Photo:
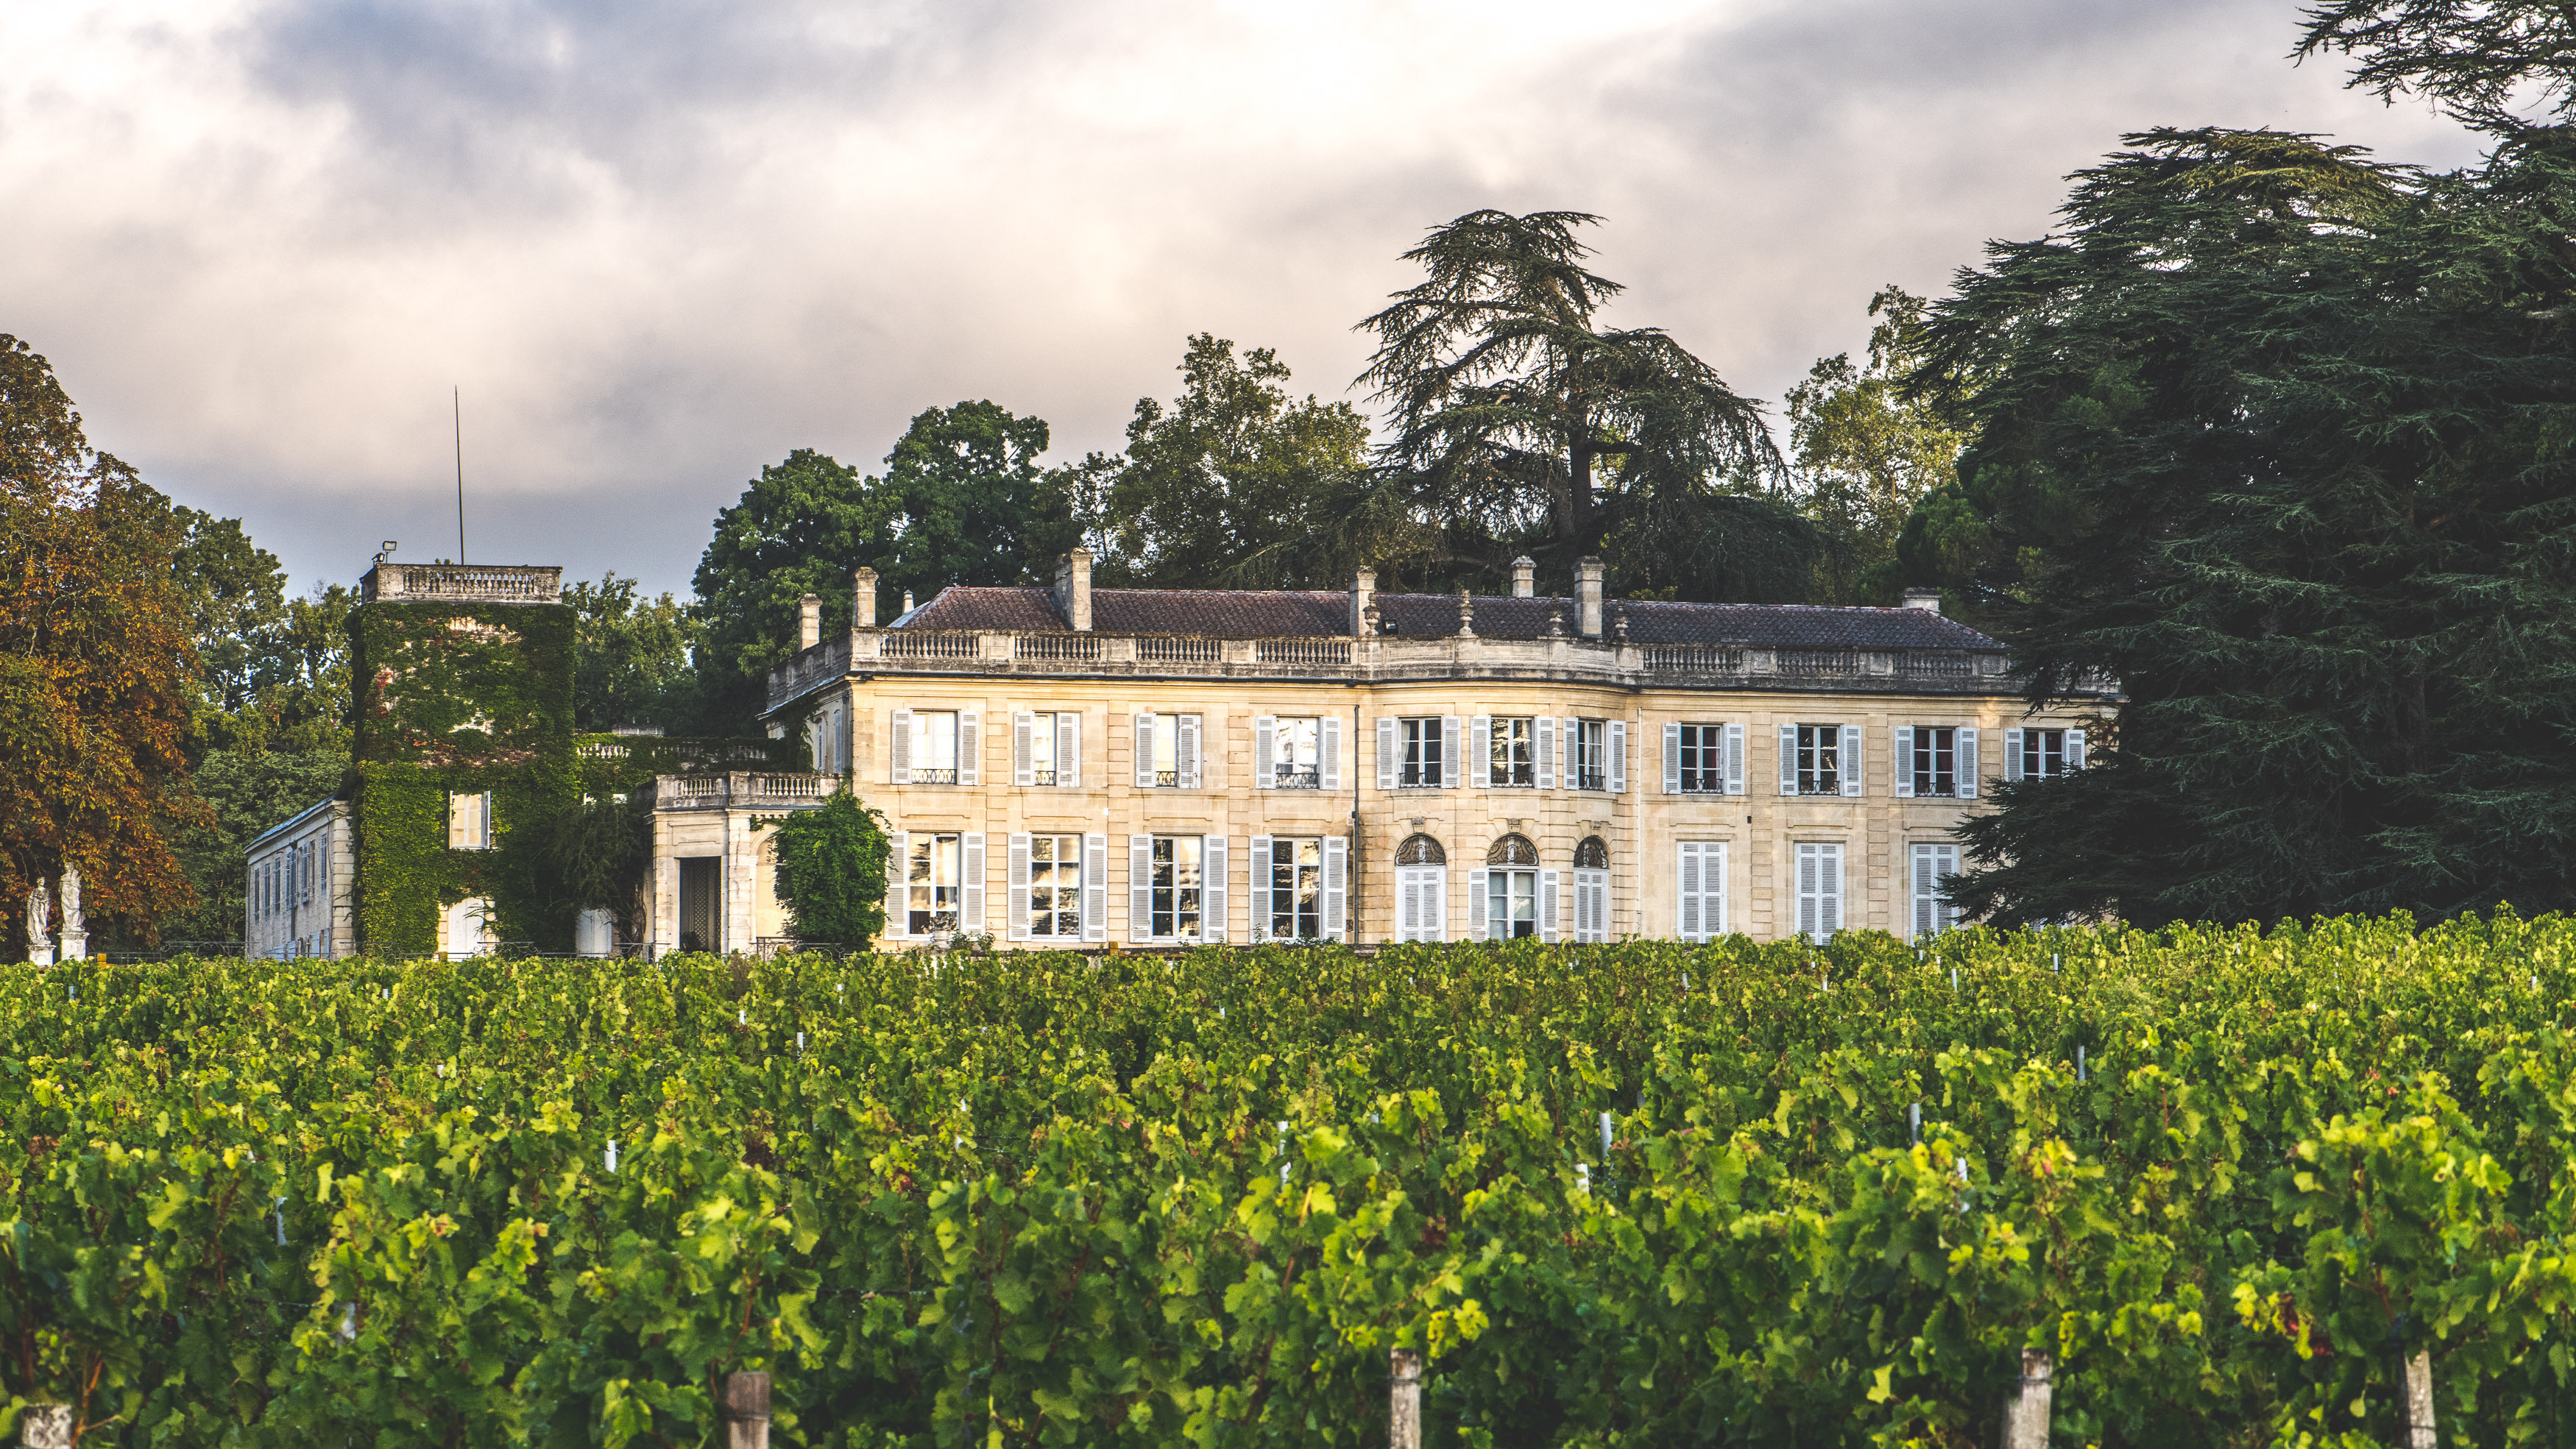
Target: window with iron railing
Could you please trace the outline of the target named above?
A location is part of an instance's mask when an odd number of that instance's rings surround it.
[[[1580,719],[1574,723],[1570,745],[1573,789],[1601,792],[1609,787],[1609,725],[1606,720]]]
[[[1276,718],[1274,730],[1272,789],[1319,789],[1321,783],[1320,760],[1320,717],[1283,717]]]

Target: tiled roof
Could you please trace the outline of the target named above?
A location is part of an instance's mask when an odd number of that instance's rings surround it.
[[[1624,611],[1630,643],[1698,643],[1785,647],[1996,649],[1998,642],[1956,621],[1919,609],[1609,600],[1605,605],[1605,633]],[[1347,635],[1349,628],[1349,594],[1337,591],[1093,590],[1092,612],[1094,631],[1115,634],[1184,634],[1237,639]],[[906,629],[1032,632],[1069,632],[1048,588],[1032,587],[950,587],[897,625]],[[1567,597],[1473,596],[1473,629],[1482,638],[1544,638],[1559,611],[1567,634],[1576,628],[1576,601]],[[1440,637],[1457,633],[1459,608],[1456,595],[1376,594],[1382,617],[1399,637]]]

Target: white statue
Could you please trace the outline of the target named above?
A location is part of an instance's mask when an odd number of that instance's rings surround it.
[[[81,881],[77,868],[67,867],[59,882],[63,919],[60,935],[60,959],[65,961],[85,959],[87,933],[80,903]]]
[[[50,966],[54,962],[50,924],[50,897],[44,885],[39,882],[26,898],[26,925],[29,959],[33,964]]]

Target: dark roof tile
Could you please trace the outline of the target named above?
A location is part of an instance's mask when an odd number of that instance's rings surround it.
[[[1610,621],[1625,613],[1631,643],[1739,644],[1758,647],[1996,649],[1996,641],[1956,621],[1919,609],[1610,600],[1606,606]],[[1094,628],[1108,634],[1187,634],[1225,638],[1334,636],[1348,632],[1349,594],[1333,591],[1097,590],[1091,595]],[[959,587],[947,588],[896,625],[908,629],[1069,632],[1046,587]],[[1520,639],[1544,637],[1560,611],[1567,634],[1576,626],[1576,605],[1570,597],[1473,596],[1473,629],[1481,637]],[[1378,594],[1381,615],[1399,637],[1442,637],[1458,632],[1458,603],[1455,595]]]

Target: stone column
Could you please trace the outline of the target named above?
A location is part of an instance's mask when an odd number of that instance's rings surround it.
[[[51,928],[51,901],[46,888],[40,881],[26,898],[26,935],[30,963],[40,966],[49,966],[55,963]]]
[[[81,884],[78,870],[67,867],[59,882],[63,919],[59,937],[60,944],[59,959],[65,961],[85,959],[87,934],[80,900]]]

